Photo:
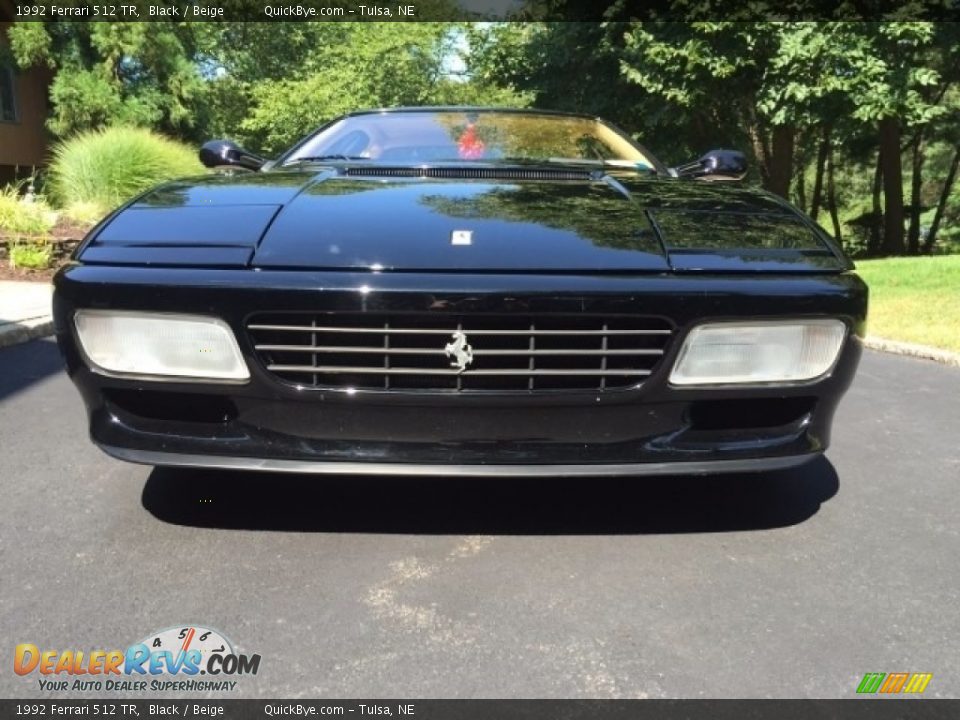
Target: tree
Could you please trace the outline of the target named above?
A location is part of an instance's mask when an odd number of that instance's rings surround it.
[[[901,254],[905,252],[902,154],[904,133],[916,132],[913,169],[916,183],[912,209],[914,229],[919,238],[919,185],[923,164],[923,137],[926,127],[943,116],[947,111],[940,101],[944,95],[936,89],[944,83],[944,76],[936,65],[950,53],[947,47],[936,50],[938,45],[950,42],[953,33],[930,22],[887,22],[883,23],[852,23],[844,30],[852,40],[850,44],[851,64],[854,73],[850,93],[854,108],[852,117],[877,128],[879,160],[884,196],[882,239],[879,250],[883,254]]]
[[[205,83],[195,60],[196,41],[193,23],[112,23],[59,22],[55,23],[19,23],[9,29],[11,49],[20,66],[44,64],[56,71],[50,91],[53,113],[48,122],[50,129],[60,135],[116,124],[150,126],[169,133],[190,137],[205,123]]]
[[[288,146],[297,138],[336,116],[358,108],[456,103],[467,104],[525,104],[522,97],[507,90],[456,77],[448,66],[462,37],[462,28],[457,25],[435,23],[314,23],[311,33],[310,51],[297,68],[288,68],[284,74],[247,83],[246,90],[249,101],[249,113],[239,126],[242,133],[256,146],[271,154]],[[227,66],[227,77],[236,77],[234,70]]]
[[[843,112],[848,102],[850,78],[846,31],[843,24],[795,22],[697,22],[684,24],[655,22],[633,24],[627,34],[627,51],[621,64],[624,75],[670,107],[669,122],[700,122],[733,140],[742,135],[758,163],[763,187],[787,198],[794,171],[796,137],[818,126],[822,127],[818,165],[821,186],[830,142],[830,120]],[[814,201],[819,206],[820,198],[816,192]]]
[[[740,147],[753,155],[762,186],[784,197],[792,195],[816,216],[827,207],[837,238],[843,223],[859,210],[870,237],[866,246],[870,255],[918,250],[925,184],[922,178],[930,146],[942,154],[956,93],[949,92],[960,72],[960,30],[955,24],[922,22],[621,22],[626,6],[620,2],[606,12],[610,22],[506,24],[478,30],[470,66],[488,81],[533,93],[535,104],[598,113],[612,119],[660,150],[686,156],[720,145]],[[866,175],[873,172],[874,212],[865,214],[858,198],[850,198],[849,179]],[[580,7],[576,0],[540,0],[540,12]],[[904,197],[903,151],[910,151],[909,201]],[[813,190],[808,197],[807,170],[812,164]],[[904,214],[911,216],[905,243]],[[701,17],[716,15],[706,4]]]
[[[960,89],[955,85],[946,92],[944,101],[947,111],[931,136],[931,144],[935,147],[939,146],[945,151],[933,157],[934,165],[934,176],[943,178],[942,184],[937,189],[934,215],[921,250],[925,253],[931,253],[938,238],[941,225],[947,213],[948,205],[952,196],[960,166]]]
[[[560,110],[590,112],[621,123],[627,129],[638,131],[648,126],[644,115],[638,112],[648,95],[620,75],[620,60],[624,46],[625,23],[562,22],[558,23],[514,23],[470,28],[467,35],[469,46],[467,65],[471,77],[485,86],[499,85],[530,94],[536,106]]]
[[[336,115],[363,107],[455,103],[524,105],[528,98],[509,89],[458,76],[451,66],[466,35],[464,23],[367,23],[309,22],[284,24],[195,22],[173,23],[62,23],[20,23],[10,30],[12,49],[20,66],[44,63],[56,71],[51,90],[53,113],[48,124],[58,136],[115,124],[145,126],[193,141],[213,136],[233,136],[267,153],[274,153]],[[429,0],[417,6],[420,13],[445,11],[446,0]]]

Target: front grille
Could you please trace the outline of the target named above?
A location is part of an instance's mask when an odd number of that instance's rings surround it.
[[[520,392],[605,391],[637,386],[654,371],[669,343],[673,326],[662,318],[636,316],[473,314],[383,314],[337,312],[320,314],[286,313],[257,314],[250,321],[247,328],[256,351],[265,368],[281,380],[301,386],[402,392],[413,391],[500,393]],[[472,358],[462,371],[456,363],[458,352],[465,359],[468,348],[472,351]]]
[[[454,179],[536,180],[583,181],[599,178],[601,174],[595,174],[588,170],[512,168],[428,167],[415,167],[403,166],[395,167],[373,166],[349,167],[343,171],[346,176],[375,177],[400,177]]]

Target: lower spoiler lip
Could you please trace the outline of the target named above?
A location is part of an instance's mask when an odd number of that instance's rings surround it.
[[[105,453],[117,459],[140,464],[174,467],[195,467],[211,469],[314,474],[417,476],[448,477],[557,477],[636,476],[659,476],[700,474],[765,472],[787,469],[804,464],[818,457],[822,453],[727,460],[616,464],[562,464],[558,465],[536,464],[430,464],[310,461],[171,453],[158,451],[130,449],[98,444]]]

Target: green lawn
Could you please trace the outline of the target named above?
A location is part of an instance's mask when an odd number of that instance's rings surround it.
[[[888,339],[922,344],[960,352],[960,255],[914,258],[898,258],[857,261],[857,270],[870,287],[870,303],[868,319],[868,334]]]

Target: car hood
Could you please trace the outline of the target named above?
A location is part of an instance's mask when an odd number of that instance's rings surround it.
[[[818,272],[845,269],[845,261],[818,229],[784,203],[767,193],[725,185],[669,179],[647,179],[628,174],[617,177],[584,172],[446,170],[434,177],[428,169],[357,166],[316,172],[282,171],[230,176],[212,176],[168,184],[140,198],[99,228],[80,258],[85,262],[246,266],[277,269],[354,269],[391,271],[540,272],[598,273],[728,271]]]

